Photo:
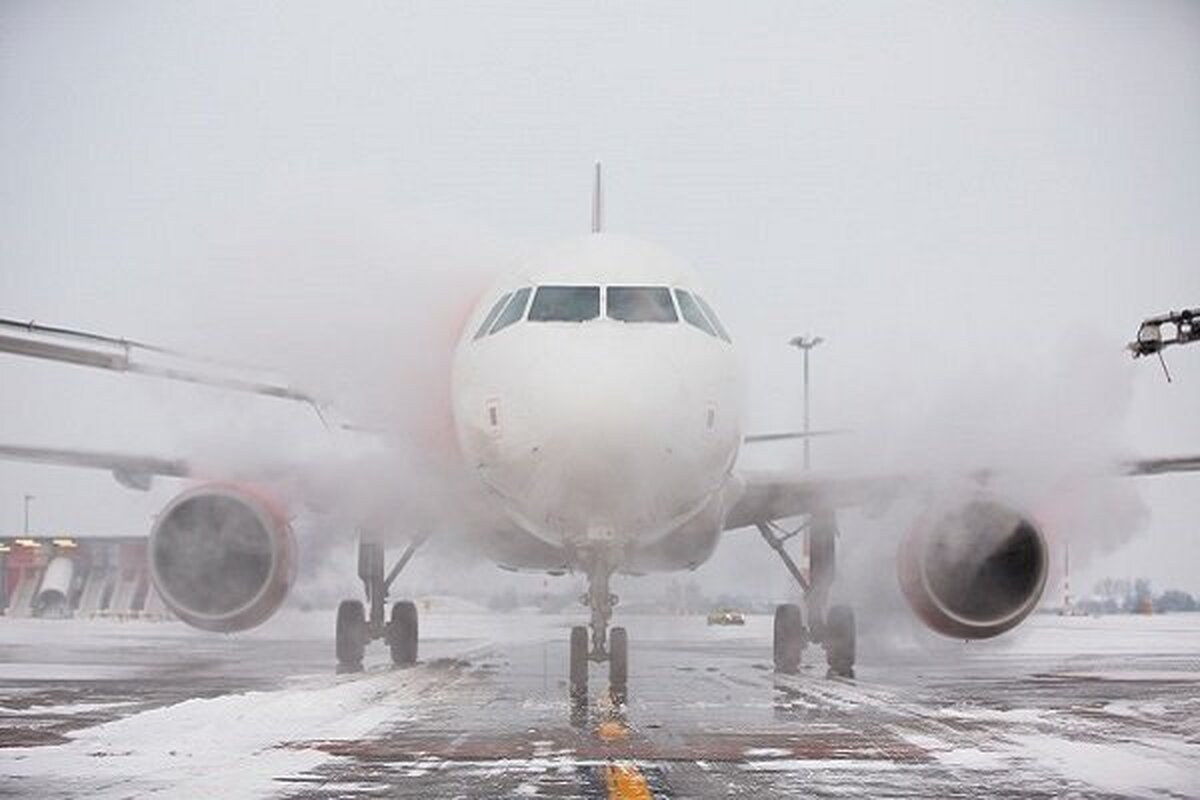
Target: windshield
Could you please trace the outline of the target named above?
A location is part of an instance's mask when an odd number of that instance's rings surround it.
[[[681,289],[675,289],[681,314],[686,322],[715,338],[717,334],[692,295],[688,291]]]
[[[490,330],[493,323],[511,296],[511,293],[506,293],[499,299],[487,314],[474,336],[475,341],[481,338]]]
[[[701,307],[721,338],[727,342],[731,341],[730,336],[711,307],[699,294],[693,296]]]
[[[497,319],[491,330],[493,334],[520,320],[524,314],[531,289],[527,287],[519,290],[513,295],[512,299],[502,313]]]
[[[537,289],[528,317],[530,321],[548,321],[581,322],[598,318],[600,309],[600,291],[598,286],[542,286]]]
[[[658,287],[610,286],[607,290],[607,316],[611,319],[624,322],[659,322],[670,323],[679,321],[668,287]]]

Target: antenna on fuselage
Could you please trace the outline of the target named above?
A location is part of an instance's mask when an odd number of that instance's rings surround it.
[[[600,162],[595,162],[594,182],[592,202],[592,234],[599,233],[603,230],[603,198],[602,175],[602,166]]]

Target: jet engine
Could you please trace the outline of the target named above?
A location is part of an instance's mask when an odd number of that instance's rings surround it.
[[[296,573],[296,547],[293,533],[284,513],[265,499],[248,490],[233,485],[211,484],[188,490],[171,501],[157,518],[149,538],[149,568],[153,584],[168,607],[184,621],[195,627],[215,632],[233,632],[255,627],[276,612],[290,589]]]
[[[908,602],[923,621],[935,631],[954,638],[977,639],[994,637],[1018,625],[1037,606],[1047,579],[1049,556],[1047,542],[1041,530],[1030,518],[999,501],[982,495],[960,505],[931,510],[920,518],[902,542],[898,562],[899,582]]]

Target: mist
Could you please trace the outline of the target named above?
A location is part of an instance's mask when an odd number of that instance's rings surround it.
[[[989,488],[1045,519],[1055,554],[1069,540],[1077,588],[1107,574],[1132,574],[1197,591],[1194,478],[1107,479],[1107,467],[1120,457],[1195,452],[1200,446],[1200,352],[1169,353],[1177,383],[1167,386],[1154,363],[1131,361],[1121,348],[1142,317],[1200,299],[1200,117],[1200,11],[1187,3],[1017,4],[969,10],[935,3],[905,7],[756,4],[732,14],[724,6],[526,6],[522,12],[434,4],[348,9],[318,2],[288,8],[120,3],[96,9],[16,1],[0,11],[0,313],[148,340],[207,356],[269,366],[327,399],[354,422],[387,431],[386,445],[328,433],[308,408],[37,364],[3,363],[0,440],[192,455],[216,473],[304,462],[313,482],[337,482],[343,503],[300,525],[306,567],[319,583],[354,538],[346,508],[372,507],[398,538],[414,530],[443,534],[428,574],[541,584],[482,566],[463,534],[445,395],[450,350],[467,313],[489,282],[540,244],[587,231],[591,161],[606,162],[609,229],[656,240],[697,266],[749,366],[749,432],[796,429],[800,419],[800,356],[784,343],[800,332],[827,338],[812,355],[813,424],[853,432],[814,443],[815,466],[836,471],[929,473],[946,485],[981,467],[996,471]],[[123,492],[106,476],[0,464],[0,519],[8,530],[19,526],[22,494],[35,494],[34,527],[88,533],[140,532],[178,487],[164,481],[146,496]],[[851,513],[842,519],[847,594],[863,608],[893,604],[895,548],[923,497],[873,518]],[[731,533],[694,577],[707,592],[790,594],[790,577],[753,531]],[[743,465],[798,465],[794,445],[758,445],[743,452]],[[669,577],[618,581],[617,592],[658,592]]]

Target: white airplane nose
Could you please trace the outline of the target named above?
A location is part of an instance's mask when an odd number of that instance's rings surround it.
[[[602,535],[633,536],[681,512],[697,493],[687,469],[689,435],[687,417],[703,415],[703,400],[687,397],[679,381],[663,363],[651,364],[647,362],[621,364],[619,369],[563,368],[543,380],[529,408],[537,430],[531,486],[533,504],[543,510],[549,520],[562,526],[569,537]]]

